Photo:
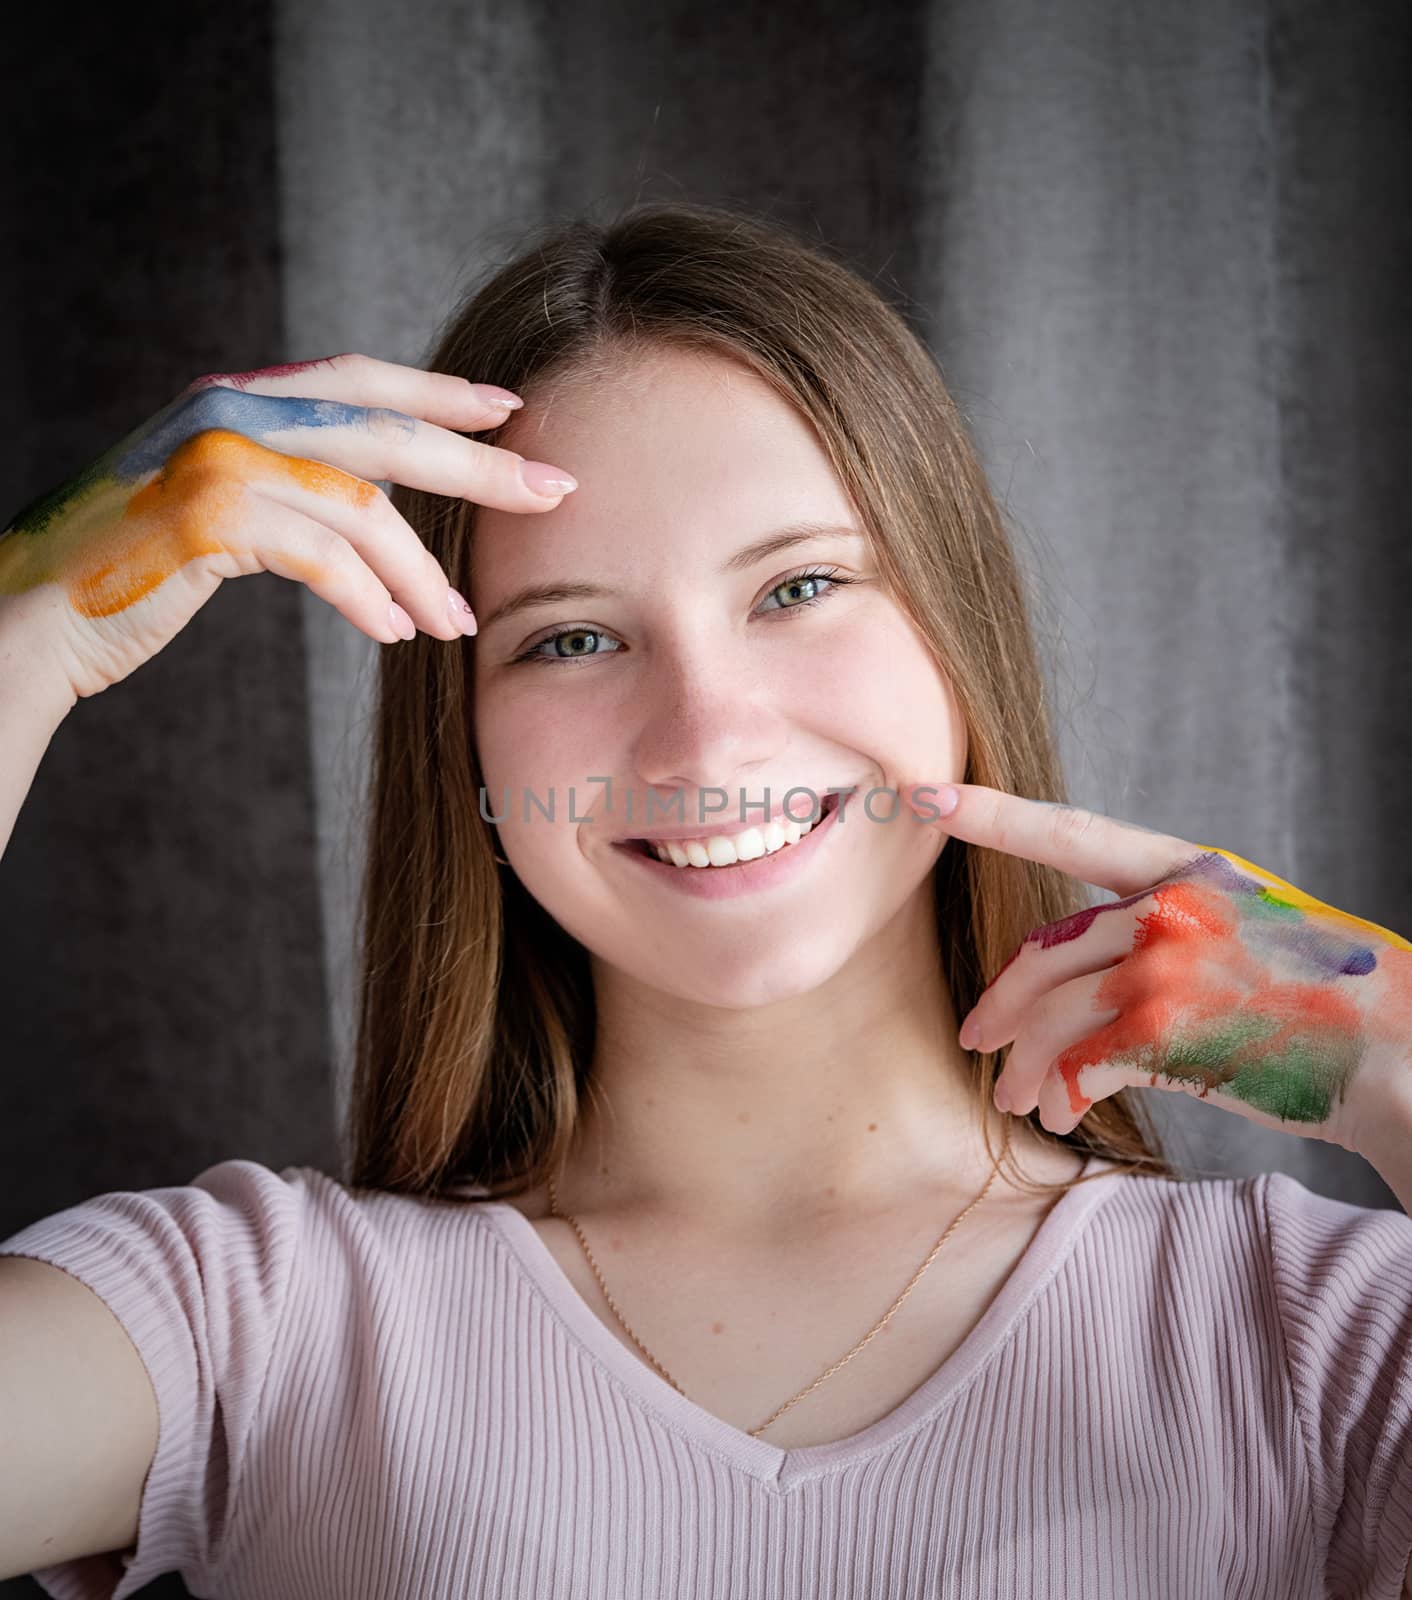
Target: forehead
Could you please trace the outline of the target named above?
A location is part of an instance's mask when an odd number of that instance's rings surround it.
[[[480,554],[507,571],[592,553],[598,559],[605,544],[624,556],[644,538],[660,549],[742,544],[764,531],[798,521],[849,522],[854,510],[809,419],[746,365],[724,355],[656,346],[606,363],[606,370],[568,371],[522,387],[525,406],[500,432],[496,443],[525,457],[563,467],[575,475],[580,486],[552,510],[529,518],[483,506],[476,513],[476,542]],[[525,540],[527,519],[533,522],[532,539]]]
[[[588,367],[565,369],[521,388],[525,405],[500,432],[499,444],[531,459],[555,459],[552,450],[607,449],[628,439],[651,440],[654,446],[689,453],[693,444],[706,454],[741,448],[743,439],[768,437],[776,446],[818,447],[811,424],[748,365],[723,353],[660,345],[605,356]]]

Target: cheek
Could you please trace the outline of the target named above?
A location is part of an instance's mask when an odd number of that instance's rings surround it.
[[[535,827],[529,833],[537,841],[560,835],[572,840],[575,825],[566,821],[571,814],[581,819],[604,803],[604,784],[588,782],[589,775],[621,772],[621,759],[616,753],[624,725],[609,706],[591,696],[555,695],[546,689],[535,693],[517,693],[517,685],[498,693],[495,686],[488,686],[484,694],[477,691],[474,699],[475,739],[482,781],[486,789],[485,810],[496,816],[509,810],[503,828],[524,828],[526,804]],[[555,827],[547,827],[544,812],[552,802]],[[572,676],[575,667],[544,669]]]
[[[896,613],[880,617],[874,625],[852,629],[845,644],[817,662],[818,672],[811,672],[811,703],[825,712],[835,741],[873,756],[892,777],[952,776],[957,752],[964,750],[964,727],[950,685],[919,635]]]

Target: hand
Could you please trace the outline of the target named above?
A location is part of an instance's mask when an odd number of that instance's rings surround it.
[[[994,1090],[996,1108],[1020,1115],[1038,1109],[1041,1124],[1056,1135],[1072,1131],[1093,1102],[1131,1085],[1181,1090],[1258,1122],[1362,1152],[1373,1144],[1368,1132],[1412,1076],[1412,943],[1394,932],[1329,906],[1239,856],[1083,810],[1026,799],[983,786],[958,784],[959,804],[938,820],[938,785],[911,786],[903,795],[920,818],[962,840],[1057,868],[1121,896],[1031,931],[962,1023],[962,1047],[992,1051],[1012,1045]]]
[[[512,407],[462,378],[347,354],[299,365],[197,379],[163,410],[58,489],[26,508],[0,536],[0,629],[24,622],[27,652],[38,652],[72,698],[93,695],[125,677],[164,647],[227,578],[267,571],[303,582],[363,631],[384,644],[412,636],[416,627],[447,641],[475,628],[467,606],[457,614],[444,569],[374,480],[386,480],[519,513],[554,509],[573,482],[537,494],[521,476],[521,456],[460,435],[503,424]]]

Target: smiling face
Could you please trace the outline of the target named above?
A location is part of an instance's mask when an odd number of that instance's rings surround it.
[[[481,625],[473,641],[475,734],[489,815],[498,817],[499,846],[530,895],[600,962],[656,990],[709,1005],[740,1009],[807,993],[831,979],[927,882],[946,835],[901,813],[894,795],[867,792],[962,778],[966,759],[965,728],[950,687],[913,624],[884,589],[865,538],[832,531],[745,562],[739,552],[788,526],[861,527],[811,423],[745,366],[722,357],[659,346],[624,360],[607,382],[575,375],[542,393],[527,385],[525,409],[497,437],[501,446],[569,469],[581,485],[553,511],[531,517],[478,508],[469,598]],[[738,831],[798,789],[788,808],[800,819],[837,787],[855,787],[843,814],[803,841],[741,866],[663,866],[616,839],[687,829],[702,836]],[[522,589],[583,583],[604,591],[497,614]]]

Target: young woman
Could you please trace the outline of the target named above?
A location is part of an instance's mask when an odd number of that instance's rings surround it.
[[[0,542],[2,826],[7,831],[53,729],[76,700],[124,679],[187,623],[223,578],[265,569],[303,582],[388,650],[382,654],[364,908],[364,988],[345,1173],[225,1160],[183,1187],[102,1195],[31,1225],[0,1248],[0,1573],[31,1571],[54,1596],[126,1596],[171,1569],[204,1596],[293,1596],[1398,1595],[1412,1554],[1412,1219],[1324,1200],[1288,1177],[1186,1180],[1169,1169],[1143,1111],[1147,1091],[1195,1092],[1223,1111],[1355,1148],[1412,1199],[1412,946],[1231,854],[1063,806],[1027,598],[1001,519],[934,362],[898,315],[849,267],[776,225],[704,206],[655,205],[542,231],[456,313],[423,372],[356,356],[201,380],[84,474],[20,516]]]

